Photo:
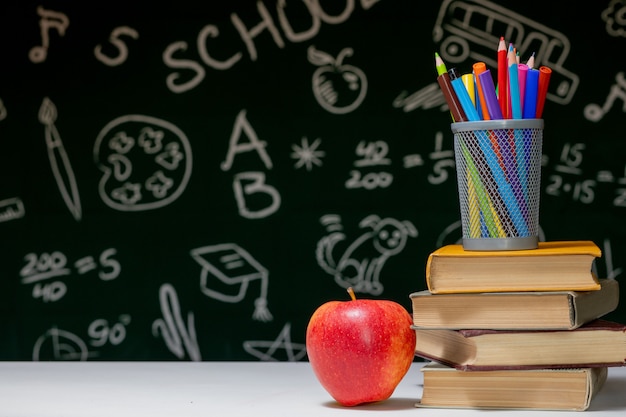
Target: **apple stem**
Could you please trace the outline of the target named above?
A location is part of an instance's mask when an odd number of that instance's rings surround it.
[[[347,290],[347,291],[349,294],[352,300],[355,301],[356,299],[356,297],[354,291],[352,287],[348,287]]]

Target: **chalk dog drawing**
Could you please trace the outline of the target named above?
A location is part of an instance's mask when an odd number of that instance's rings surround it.
[[[348,238],[343,232],[339,231],[336,222],[329,223],[327,218],[321,218],[322,224],[330,225],[330,234],[324,237],[318,242],[316,250],[316,259],[322,269],[333,276],[337,284],[345,288],[352,286],[356,292],[369,293],[373,295],[380,295],[385,288],[380,281],[380,274],[385,263],[390,257],[399,253],[403,250],[409,237],[416,237],[418,233],[414,225],[408,221],[401,221],[391,218],[380,219],[377,215],[370,215],[361,220],[358,227],[370,229],[352,241],[344,251],[337,246]],[[342,253],[337,258],[336,252]]]
[[[359,68],[343,63],[344,58],[353,55],[352,48],[344,48],[336,58],[325,52],[318,50],[311,45],[307,50],[309,62],[319,67],[313,74],[313,93],[318,103],[326,110],[334,114],[343,114],[351,112],[361,104],[367,93],[367,79],[364,72]]]
[[[286,360],[292,362],[298,361],[304,357],[306,353],[306,346],[302,343],[293,343],[291,340],[291,323],[286,323],[276,339],[272,341],[244,341],[243,346],[245,351],[263,361],[278,361],[285,360],[277,355],[283,351],[286,356]]]
[[[601,13],[602,20],[606,22],[606,30],[608,34],[614,37],[626,37],[626,21],[623,19],[626,14],[626,0],[611,0],[609,6]]]
[[[54,124],[57,117],[57,110],[55,105],[49,98],[45,97],[41,104],[38,116],[39,120],[45,127],[45,140],[47,148],[50,165],[55,179],[64,201],[73,216],[77,221],[81,220],[82,214],[81,204],[76,179],[62,140]]]
[[[252,319],[265,322],[271,321],[273,317],[267,307],[267,296],[269,281],[269,272],[245,250],[236,244],[232,243],[227,243],[193,249],[190,254],[202,267],[200,282],[201,291],[210,298],[229,303],[237,303],[242,301],[246,295],[250,281],[259,280],[261,284],[260,296],[254,300],[255,308]]]
[[[96,139],[94,147],[94,159],[100,170],[104,173],[99,182],[99,193],[103,201],[111,208],[122,211],[137,211],[160,208],[176,200],[183,192],[190,178],[192,167],[192,157],[190,144],[186,136],[178,127],[164,120],[144,115],[125,115],[111,121],[101,130]]]
[[[160,305],[163,317],[154,321],[152,327],[152,332],[154,337],[162,336],[169,350],[179,359],[183,359],[186,353],[192,361],[201,361],[201,356],[199,347],[197,342],[193,312],[188,312],[187,317],[187,323],[183,320],[176,291],[171,284],[166,283],[161,286],[159,294]]]

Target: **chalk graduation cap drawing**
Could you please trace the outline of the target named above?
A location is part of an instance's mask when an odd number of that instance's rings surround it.
[[[255,308],[253,315],[253,319],[266,322],[272,320],[273,318],[267,307],[267,295],[269,275],[267,269],[260,264],[245,250],[233,242],[202,247],[191,250],[191,255],[202,267],[200,283],[201,290],[205,295],[224,302],[233,303],[241,302],[246,296],[250,281],[261,280],[260,296],[254,300]]]

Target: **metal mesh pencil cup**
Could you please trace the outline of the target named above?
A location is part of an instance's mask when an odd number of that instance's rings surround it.
[[[451,128],[454,135],[454,149],[461,218],[464,250],[517,250],[537,248],[539,232],[539,214],[541,166],[543,131],[543,119],[506,119],[469,122],[452,123]]]

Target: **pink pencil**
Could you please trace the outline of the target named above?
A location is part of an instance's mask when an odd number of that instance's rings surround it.
[[[527,64],[518,64],[518,81],[520,93],[520,106],[523,110],[524,106],[524,102],[526,87],[526,81],[528,70],[529,68]]]

